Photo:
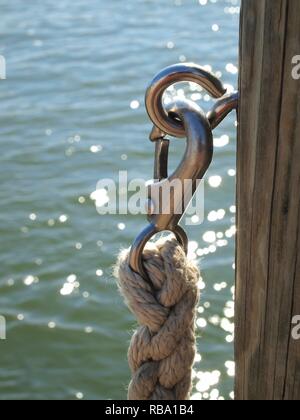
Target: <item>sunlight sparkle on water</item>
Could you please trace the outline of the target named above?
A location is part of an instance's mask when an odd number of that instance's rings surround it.
[[[198,352],[195,357],[195,363],[200,363],[202,359],[202,357]]]
[[[240,7],[225,7],[224,10],[225,14],[239,14],[240,12]]]
[[[25,277],[24,282],[25,285],[28,286],[32,285],[35,281],[35,277],[31,275],[27,275],[29,276]]]
[[[222,183],[222,177],[218,175],[214,175],[216,176],[210,176],[208,180],[209,185],[213,188],[219,188]]]
[[[206,287],[206,285],[202,278],[201,278],[199,282],[198,281],[198,286],[199,290],[204,290]]]
[[[233,377],[235,376],[235,363],[232,361],[226,361],[225,364],[226,369],[227,367],[227,372],[228,376]]]
[[[70,274],[67,278],[67,280],[64,284],[60,291],[60,293],[62,296],[66,296],[72,294],[75,289],[79,287],[79,282],[77,281],[77,277],[75,274]]]
[[[238,69],[234,64],[230,63],[229,62],[226,66],[226,70],[227,72],[232,74],[236,74],[238,73]]]
[[[167,43],[167,48],[169,49],[173,49],[175,46],[174,42],[170,41]]]
[[[98,152],[102,151],[103,147],[100,145],[93,145],[90,147],[90,151],[93,153],[100,153]]]
[[[72,274],[67,277],[67,282],[69,283],[73,283],[77,280],[77,276],[74,274]]]
[[[233,238],[231,237],[235,236],[236,232],[236,227],[237,226],[233,225],[227,230],[226,229],[225,236],[228,238]]]
[[[60,294],[63,296],[66,296],[72,294],[73,290],[74,292],[75,286],[73,284],[69,283],[66,283],[62,286],[64,287],[60,290]]]
[[[220,247],[224,247],[228,245],[228,241],[226,239],[222,239],[217,241],[217,246]]]
[[[103,188],[99,189],[98,189],[91,193],[90,198],[91,200],[95,201],[96,208],[97,207],[101,207],[108,203],[110,201],[109,198],[107,190]]]
[[[227,318],[222,318],[221,321],[220,325],[223,330],[229,333],[234,333],[234,323],[230,322]]]
[[[200,93],[193,93],[191,96],[191,100],[194,101],[198,101],[202,99],[202,94]]]
[[[203,234],[203,240],[206,242],[210,243],[214,243],[216,240],[216,233],[213,231],[208,231]]]
[[[210,316],[209,321],[212,325],[217,326],[220,324],[221,320],[221,318],[217,315],[215,315],[211,317]]]
[[[227,287],[227,283],[226,282],[222,282],[220,283],[216,283],[214,286],[214,290],[217,290],[215,291],[219,292]]]
[[[133,111],[134,110],[138,109],[140,106],[140,102],[137,100],[133,100],[132,102],[131,100],[130,107]]]
[[[207,325],[207,320],[206,322],[205,318],[198,318],[196,322],[197,326],[202,329],[204,329]]]
[[[214,141],[214,146],[220,148],[225,146],[229,144],[229,136],[227,135],[222,135],[221,137],[217,138],[215,136]]]
[[[216,210],[214,210],[208,213],[207,220],[211,222],[214,222],[218,220],[222,220],[225,216],[226,215],[226,211],[223,209]]]
[[[237,206],[233,205],[232,206],[231,205],[229,209],[231,213],[235,214],[236,212],[236,207]]]
[[[188,246],[189,253],[190,252],[195,252],[197,249],[199,245],[198,242],[194,241],[189,241]]]
[[[226,305],[224,309],[224,314],[226,318],[234,318],[234,303],[233,301],[229,301],[225,303],[227,304]]]
[[[211,65],[209,64],[207,64],[203,66],[204,69],[209,72],[213,72],[213,69]]]
[[[189,90],[193,92],[199,92],[203,91],[203,88],[201,86],[194,82],[189,82]],[[202,99],[202,94],[201,97]]]
[[[210,245],[209,248],[209,252],[211,253],[215,253],[217,251],[217,247],[214,245]]]
[[[228,170],[228,174],[231,178],[232,177],[236,176],[236,170],[234,169],[230,169]]]
[[[64,214],[60,216],[59,219],[60,223],[66,223],[68,219],[68,216]]]
[[[93,328],[88,326],[89,327],[86,327],[84,331],[85,331],[86,334],[91,334],[93,332]]]
[[[198,215],[195,215],[191,217],[191,222],[194,224],[198,224],[200,221],[200,219]]]
[[[207,372],[198,372],[196,376],[199,380],[196,386],[197,391],[201,393],[209,391],[211,387],[212,387],[218,384],[220,380],[221,374],[221,372],[217,371]]]

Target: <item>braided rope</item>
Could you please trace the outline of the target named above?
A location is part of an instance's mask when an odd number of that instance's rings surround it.
[[[124,251],[120,254],[116,270],[119,288],[129,308],[135,315],[140,325],[133,335],[128,353],[128,359],[132,374],[132,379],[129,386],[128,395],[128,400],[184,400],[189,399],[192,380],[192,370],[195,354],[195,312],[199,296],[198,282],[199,272],[195,265],[187,259],[183,249],[172,236],[147,245],[143,255],[144,266],[149,278],[148,282],[131,270],[128,261],[128,251]]]

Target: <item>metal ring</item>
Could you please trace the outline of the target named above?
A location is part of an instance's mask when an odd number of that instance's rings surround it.
[[[209,72],[202,67],[193,63],[181,63],[166,68],[157,74],[147,88],[145,100],[146,108],[150,118],[153,122],[155,126],[165,133],[175,137],[185,137],[185,132],[183,124],[169,116],[163,105],[163,95],[166,89],[175,83],[187,81],[196,83],[208,91],[211,96],[215,98],[220,98],[227,92],[220,80],[210,72]]]
[[[148,242],[153,236],[162,231],[158,230],[153,224],[149,224],[139,235],[134,242],[131,248],[129,258],[129,264],[132,270],[140,275],[146,280],[148,279],[143,263],[142,259],[142,255],[145,247]],[[174,234],[179,243],[183,248],[186,255],[188,251],[188,238],[186,233],[181,226],[177,225],[174,231],[169,231]]]

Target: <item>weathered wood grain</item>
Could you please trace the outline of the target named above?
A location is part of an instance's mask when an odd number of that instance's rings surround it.
[[[240,54],[240,110],[239,115],[237,200],[238,210],[236,301],[236,400],[267,400],[300,399],[300,342],[291,337],[293,315],[300,315],[300,80],[292,79],[292,57],[300,54],[300,0],[243,0],[241,15]]]

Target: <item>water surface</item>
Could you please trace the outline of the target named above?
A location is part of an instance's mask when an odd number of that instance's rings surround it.
[[[192,61],[212,67],[230,87],[237,85],[238,29],[238,0],[170,0],[79,0],[45,1],[0,0],[1,17],[0,30],[0,52],[7,60],[7,81],[0,80],[0,129],[1,147],[0,180],[1,232],[0,313],[7,319],[7,341],[0,341],[0,399],[125,399],[129,373],[126,358],[127,347],[135,322],[118,294],[112,274],[112,267],[120,247],[128,247],[145,223],[144,217],[122,216],[99,216],[90,197],[102,177],[117,179],[119,170],[128,170],[130,178],[138,177],[151,178],[153,167],[153,145],[147,140],[151,126],[142,103],[145,87],[159,69],[176,62]],[[235,155],[236,137],[235,118],[232,114],[216,132],[216,147],[214,161],[207,175],[205,191],[205,223],[188,228],[191,254],[201,265],[203,278],[201,303],[198,316],[198,350],[194,398],[212,399],[232,397],[233,381],[233,347],[232,300],[234,279]],[[173,140],[172,145],[171,166],[175,167],[182,152],[183,142]],[[212,105],[201,92],[188,90],[185,94],[206,108]]]

